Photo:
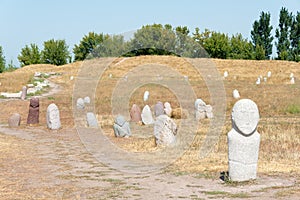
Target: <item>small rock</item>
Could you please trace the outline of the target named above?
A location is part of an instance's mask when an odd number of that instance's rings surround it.
[[[8,121],[9,128],[10,127],[19,127],[20,125],[21,119],[21,115],[17,113],[12,114],[9,118]]]
[[[84,96],[84,100],[83,98],[85,104],[90,104],[90,102],[91,102],[89,97],[87,95],[85,98]]]
[[[160,102],[156,102],[158,103],[154,106],[154,113],[155,117],[159,117],[157,116],[165,114],[164,113],[164,108],[163,103],[159,101]]]
[[[131,109],[130,112],[131,121],[135,122],[139,122],[142,121],[141,114],[141,110],[139,106],[135,104],[133,104]]]
[[[129,123],[125,120],[123,116],[119,115],[118,115],[115,120],[113,127],[115,136],[118,137],[127,137],[131,136],[131,132]]]
[[[149,98],[149,91],[145,91],[144,94],[143,98],[144,102],[148,100]]]
[[[85,108],[85,104],[83,99],[82,98],[78,98],[76,103],[77,109],[84,109]]]
[[[92,127],[97,128],[98,126],[98,122],[96,117],[94,113],[90,112],[89,111],[86,115],[86,118],[88,127]]]
[[[227,78],[228,76],[228,72],[226,70],[224,73],[224,78]]]
[[[291,84],[295,84],[295,80],[293,76],[290,81]]]
[[[170,103],[169,102],[165,102],[164,105],[164,110],[165,114],[169,116],[170,118],[172,114],[172,109]]]
[[[239,94],[238,90],[234,89],[236,90],[233,90],[233,98],[238,99],[240,98],[240,94]]]
[[[210,119],[214,117],[212,116],[214,116],[212,111],[213,109],[211,105],[206,105],[205,109],[206,115],[206,117]]]
[[[34,77],[41,77],[42,74],[39,72],[35,72],[34,75]]]
[[[159,145],[167,146],[175,144],[176,140],[176,138],[175,136],[177,132],[177,128],[176,124],[171,118],[166,115],[161,115],[157,117],[155,122],[154,125],[154,135],[156,139],[156,144]]]
[[[256,83],[256,85],[260,85],[261,81],[260,77],[258,77]]]

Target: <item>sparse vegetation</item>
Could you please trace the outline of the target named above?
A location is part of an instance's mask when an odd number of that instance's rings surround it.
[[[300,105],[297,105],[293,104],[288,106],[287,105],[286,111],[287,113],[294,114],[299,114],[300,112]]]

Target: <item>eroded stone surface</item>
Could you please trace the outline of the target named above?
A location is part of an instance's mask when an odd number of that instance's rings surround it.
[[[85,108],[85,104],[83,99],[82,98],[78,98],[76,104],[77,109],[81,109],[81,110]]]
[[[171,118],[166,115],[161,115],[157,117],[154,124],[154,135],[156,139],[156,144],[159,145],[167,146],[175,144],[176,140],[177,126],[175,122]]]
[[[89,111],[86,115],[86,118],[88,127],[92,127],[97,128],[98,126],[98,121],[94,113],[90,112]]]
[[[131,132],[129,123],[127,122],[123,116],[119,115],[115,118],[115,121],[113,127],[114,133],[116,137],[127,137],[131,136]]]
[[[58,107],[53,103],[48,106],[47,111],[46,118],[47,126],[49,129],[56,130],[60,128],[61,126],[60,115]]]
[[[195,102],[195,116],[197,120],[204,119],[206,116],[206,103],[201,99],[197,99]]]
[[[172,108],[170,103],[169,102],[165,102],[164,105],[164,110],[165,114],[169,116],[170,118],[172,114]]]
[[[39,99],[36,97],[34,97],[30,99],[29,111],[27,119],[27,124],[34,125],[39,123]]]
[[[240,95],[238,90],[236,89],[234,90],[233,91],[233,98],[238,99],[240,98]]]
[[[145,91],[144,93],[143,100],[146,101],[149,99],[149,93],[150,95],[149,91]]]
[[[21,99],[24,100],[26,99],[27,93],[27,87],[25,86],[22,87]]]
[[[15,113],[13,114],[9,117],[8,122],[9,127],[16,127],[20,126],[21,119],[21,115],[19,113]]]
[[[229,176],[232,181],[248,181],[246,180],[256,179],[260,140],[260,135],[256,130],[259,119],[259,114],[257,106],[252,100],[248,99],[244,99],[237,101],[232,110],[232,124],[233,128],[231,130],[228,134],[228,144],[229,172]]]
[[[160,102],[156,102],[158,103],[154,106],[154,113],[155,117],[157,117],[164,114],[164,107],[163,103],[159,101]]]
[[[143,109],[141,114],[142,122],[146,125],[153,124],[154,122],[151,110],[149,106],[150,105],[146,105]]]
[[[131,121],[137,122],[142,121],[141,112],[141,110],[139,106],[135,104],[133,104],[131,109],[130,112]]]

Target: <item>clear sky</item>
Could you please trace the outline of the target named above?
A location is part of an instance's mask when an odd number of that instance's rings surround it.
[[[204,1],[200,0],[148,0],[144,1],[140,0],[105,0],[107,1],[96,0],[0,0],[0,44],[3,48],[7,64],[11,59],[16,66],[20,66],[17,57],[21,50],[26,44],[35,43],[41,48],[44,41],[51,39],[65,39],[71,52],[74,44],[78,44],[84,35],[91,31],[99,33],[118,34],[138,29],[143,25],[156,23],[167,24],[174,26],[188,26],[192,33],[196,27],[199,27],[201,32],[206,28],[212,30],[230,34],[241,33],[246,38],[250,39],[250,33],[254,20],[259,19],[260,11],[270,12],[271,16],[271,22],[274,31],[278,24],[278,18],[281,7],[285,7],[295,15],[298,10],[300,13],[300,0],[208,0]]]

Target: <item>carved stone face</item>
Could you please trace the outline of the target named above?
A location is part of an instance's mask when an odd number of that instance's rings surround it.
[[[233,128],[235,129],[242,134],[246,136],[249,136],[255,132],[259,119],[259,113],[257,105],[251,100],[249,99],[242,99],[235,103],[235,104],[232,110],[232,118]]]

